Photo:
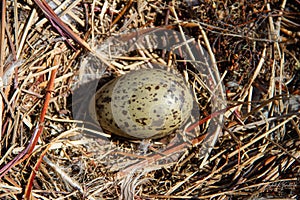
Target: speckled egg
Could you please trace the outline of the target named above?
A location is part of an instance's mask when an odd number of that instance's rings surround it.
[[[132,71],[127,74],[110,81],[98,90],[92,103],[95,103],[97,119],[104,131],[128,138],[141,139],[150,138],[155,139],[163,137],[173,132],[181,126],[190,116],[193,105],[193,98],[189,89],[183,78],[165,70],[161,69],[140,69],[142,70]]]

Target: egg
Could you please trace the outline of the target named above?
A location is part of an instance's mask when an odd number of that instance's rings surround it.
[[[193,98],[189,88],[182,77],[162,69],[142,69],[133,71],[112,80],[100,88],[96,93],[91,103],[95,105],[96,119],[103,130],[122,137],[134,139],[144,139],[148,138],[157,139],[172,133],[183,125],[190,116],[193,105]]]

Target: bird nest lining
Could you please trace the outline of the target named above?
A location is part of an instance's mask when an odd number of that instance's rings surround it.
[[[1,96],[0,101],[1,115],[0,154],[1,198],[6,199],[34,198],[49,199],[114,199],[118,198],[131,199],[248,198],[296,198],[299,193],[299,135],[299,79],[299,3],[295,1],[276,1],[270,2],[256,1],[248,2],[242,1],[210,2],[190,1],[101,1],[47,1],[34,0],[22,2],[14,1],[2,1],[0,68],[1,82]],[[220,126],[222,134],[218,138],[210,153],[203,157],[203,140],[208,132],[207,124],[211,121],[211,117],[219,116],[219,110],[212,110],[209,104],[201,99],[210,99],[212,94],[202,81],[202,77],[192,76],[195,72],[192,65],[186,65],[188,60],[164,50],[136,50],[134,55],[126,54],[103,63],[110,66],[104,70],[97,69],[106,76],[123,74],[136,67],[138,63],[151,59],[169,66],[175,63],[191,83],[198,101],[198,106],[202,109],[199,124],[191,129],[194,133],[200,133],[190,141],[188,147],[177,145],[159,156],[170,156],[168,162],[162,161],[160,165],[138,170],[132,161],[137,158],[149,162],[143,154],[137,155],[132,153],[137,146],[149,145],[139,141],[129,142],[113,138],[104,143],[101,139],[82,134],[87,127],[82,127],[83,122],[74,118],[72,107],[73,86],[77,83],[81,68],[82,57],[94,51],[92,47],[105,42],[108,38],[130,33],[134,30],[153,29],[161,28],[175,31],[188,36],[199,46],[203,46],[215,60],[214,64],[220,73],[221,82],[225,88],[226,102],[224,125]],[[165,144],[162,140],[147,147],[152,153]],[[120,173],[120,168],[126,166],[134,166],[127,173]],[[117,168],[108,167],[107,161],[118,163]],[[172,156],[174,152],[181,152],[174,161]],[[48,8],[53,8],[57,16]]]

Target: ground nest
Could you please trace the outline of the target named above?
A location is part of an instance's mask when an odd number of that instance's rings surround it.
[[[1,110],[0,135],[0,199],[219,199],[254,199],[277,198],[298,199],[300,192],[300,42],[300,4],[298,0],[286,1],[245,1],[241,0],[231,1],[137,1],[101,0],[97,1],[67,0],[43,0],[21,1],[2,1],[1,16],[0,84],[1,88],[0,106]],[[195,99],[194,113],[180,129],[165,138],[153,140],[128,140],[101,131],[92,120],[88,120],[89,110],[85,109],[94,91],[110,79],[141,68],[153,67],[157,65],[181,75],[190,86]],[[97,80],[90,88],[89,83]],[[85,89],[78,91],[78,85]],[[151,37],[143,38],[144,34]]]

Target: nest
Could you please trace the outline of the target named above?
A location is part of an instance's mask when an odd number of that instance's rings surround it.
[[[1,88],[0,106],[1,110],[0,157],[0,199],[210,199],[299,198],[300,188],[300,128],[300,64],[299,60],[300,18],[300,5],[298,1],[275,1],[267,3],[260,1],[144,1],[51,1],[37,0],[21,2],[15,1],[2,1],[0,82]],[[200,116],[189,119],[187,124],[168,138],[152,141],[124,140],[100,131],[74,115],[74,106],[86,104],[79,98],[74,102],[75,89],[83,70],[83,59],[92,67],[93,71],[87,80],[101,77],[105,80],[154,63],[162,65],[183,75],[193,90]],[[104,44],[113,36],[116,46],[126,39],[135,45],[137,37],[155,30],[170,31],[179,35],[165,35],[178,43],[171,48],[155,48],[158,39],[151,43],[151,38],[144,43],[148,48],[141,48],[130,51],[114,52],[113,59],[104,56],[103,52],[112,54],[114,50]],[[189,42],[188,51],[206,52],[210,62],[209,73],[217,76],[206,76],[188,59],[184,55],[196,55],[180,51]],[[222,94],[216,97],[216,88],[220,88]],[[179,39],[184,35],[189,36],[188,40]],[[160,42],[166,47],[168,40]],[[85,90],[95,90],[96,86]],[[210,129],[213,124],[216,128]]]

